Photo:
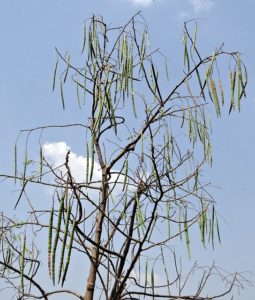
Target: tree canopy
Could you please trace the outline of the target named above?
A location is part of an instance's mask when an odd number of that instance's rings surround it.
[[[220,298],[231,292],[234,287],[242,285],[242,277],[238,274],[228,274],[215,266],[199,267],[196,263],[185,276],[183,272],[173,245],[180,242],[186,248],[187,256],[192,258],[192,237],[197,233],[204,248],[209,243],[213,246],[220,237],[219,223],[214,200],[210,193],[210,185],[203,176],[204,165],[212,165],[211,127],[209,118],[208,107],[213,108],[217,117],[241,109],[242,98],[246,97],[247,71],[238,52],[225,51],[222,45],[206,56],[201,55],[197,46],[197,26],[195,22],[185,22],[183,34],[183,65],[181,73],[177,76],[168,71],[168,59],[157,49],[151,49],[149,30],[140,12],[119,28],[108,26],[102,17],[94,16],[84,23],[84,35],[81,55],[84,63],[81,67],[74,64],[69,53],[63,54],[56,48],[57,58],[53,73],[53,91],[58,87],[62,109],[67,110],[66,88],[70,85],[74,86],[77,104],[84,113],[84,124],[50,124],[20,131],[28,137],[25,149],[20,149],[18,138],[14,150],[14,175],[0,175],[6,179],[13,180],[20,191],[15,207],[18,211],[22,200],[30,210],[20,220],[2,213],[1,221],[0,277],[12,290],[17,299],[48,299],[57,294],[84,300],[101,299],[113,300],[130,299],[209,299]],[[83,165],[80,175],[75,173],[74,155],[68,147],[55,162],[51,161],[49,154],[51,145],[41,142],[41,134],[53,128],[63,129],[73,127],[73,134],[84,141],[84,157],[79,158]],[[84,281],[81,292],[65,286],[73,275],[70,266],[74,258],[78,258],[80,270],[75,270]],[[42,206],[28,196],[27,192],[31,186],[44,187],[52,193]],[[30,136],[39,135],[38,159],[31,158],[29,152]],[[216,275],[223,284],[222,289],[208,296],[207,285]],[[44,265],[48,265],[48,275],[53,285],[44,285]],[[19,161],[20,151],[24,151],[24,160]],[[45,230],[48,236],[47,246],[42,241],[45,237]],[[192,273],[198,274],[199,278],[192,279]],[[229,84],[225,86],[227,76]],[[62,143],[55,143],[59,148]]]

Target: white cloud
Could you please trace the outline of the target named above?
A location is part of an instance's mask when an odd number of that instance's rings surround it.
[[[191,4],[195,13],[198,13],[203,11],[207,11],[211,10],[214,5],[214,2],[210,0],[189,0],[189,1]]]
[[[62,172],[61,177],[65,175],[67,171],[64,165],[66,158],[67,152],[71,149],[64,141],[60,142],[47,143],[43,145],[43,155],[49,164],[58,172]],[[72,176],[76,182],[85,182],[86,172],[87,159],[82,156],[78,156],[75,152],[70,151],[69,158],[69,164]],[[109,182],[110,183],[110,187],[114,187],[114,191],[115,195],[121,193],[124,179],[123,175],[118,176],[117,170],[112,170],[114,174],[113,173]],[[96,161],[94,161],[94,165],[92,181],[100,182],[102,174],[101,173],[101,169],[99,163]],[[91,166],[93,161],[89,157],[89,166]],[[93,185],[96,186],[95,182]],[[118,183],[114,185],[117,181]]]
[[[52,143],[47,143],[43,145],[43,154],[47,161],[51,164],[53,168],[58,168],[58,171],[64,175],[66,173],[66,169],[63,165],[66,159],[66,155],[70,148],[65,142],[54,142]],[[85,182],[86,164],[86,158],[82,156],[78,156],[78,155],[71,151],[70,150],[69,159],[69,164],[72,175],[76,182]],[[93,180],[98,180],[101,178],[100,167],[98,163],[94,161]],[[91,159],[89,159],[89,163],[91,166]]]
[[[138,6],[146,6],[144,7],[149,6],[152,4],[153,4],[154,0],[128,0],[131,2],[135,5]]]

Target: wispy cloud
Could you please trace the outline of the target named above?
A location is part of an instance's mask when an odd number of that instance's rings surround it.
[[[193,8],[193,10],[196,14],[197,13],[205,11],[208,11],[212,9],[214,5],[214,2],[211,0],[189,0],[189,1],[191,4]]]
[[[137,6],[144,6],[144,7],[152,5],[155,1],[156,0],[128,0],[128,1]]]

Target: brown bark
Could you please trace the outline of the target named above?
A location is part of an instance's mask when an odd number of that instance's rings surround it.
[[[85,295],[84,296],[84,300],[93,300],[96,280],[97,271],[99,263],[99,244],[100,246],[101,241],[102,229],[106,206],[107,200],[108,188],[107,173],[107,169],[105,168],[103,169],[102,180],[102,184],[101,205],[100,203],[101,208],[97,214],[96,223],[95,228],[96,226],[95,236],[94,241],[98,246],[94,246],[92,251],[91,258],[91,263],[88,277],[87,279]]]

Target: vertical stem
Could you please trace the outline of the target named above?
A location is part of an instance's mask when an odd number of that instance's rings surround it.
[[[84,300],[93,300],[95,287],[97,270],[99,265],[99,247],[101,240],[103,222],[105,214],[107,200],[108,192],[108,187],[107,168],[102,169],[102,183],[101,204],[100,202],[101,209],[99,210],[97,215],[95,228],[96,228],[94,241],[98,246],[94,246],[92,250],[91,259],[91,263],[89,273],[87,280],[86,289],[84,297]]]

